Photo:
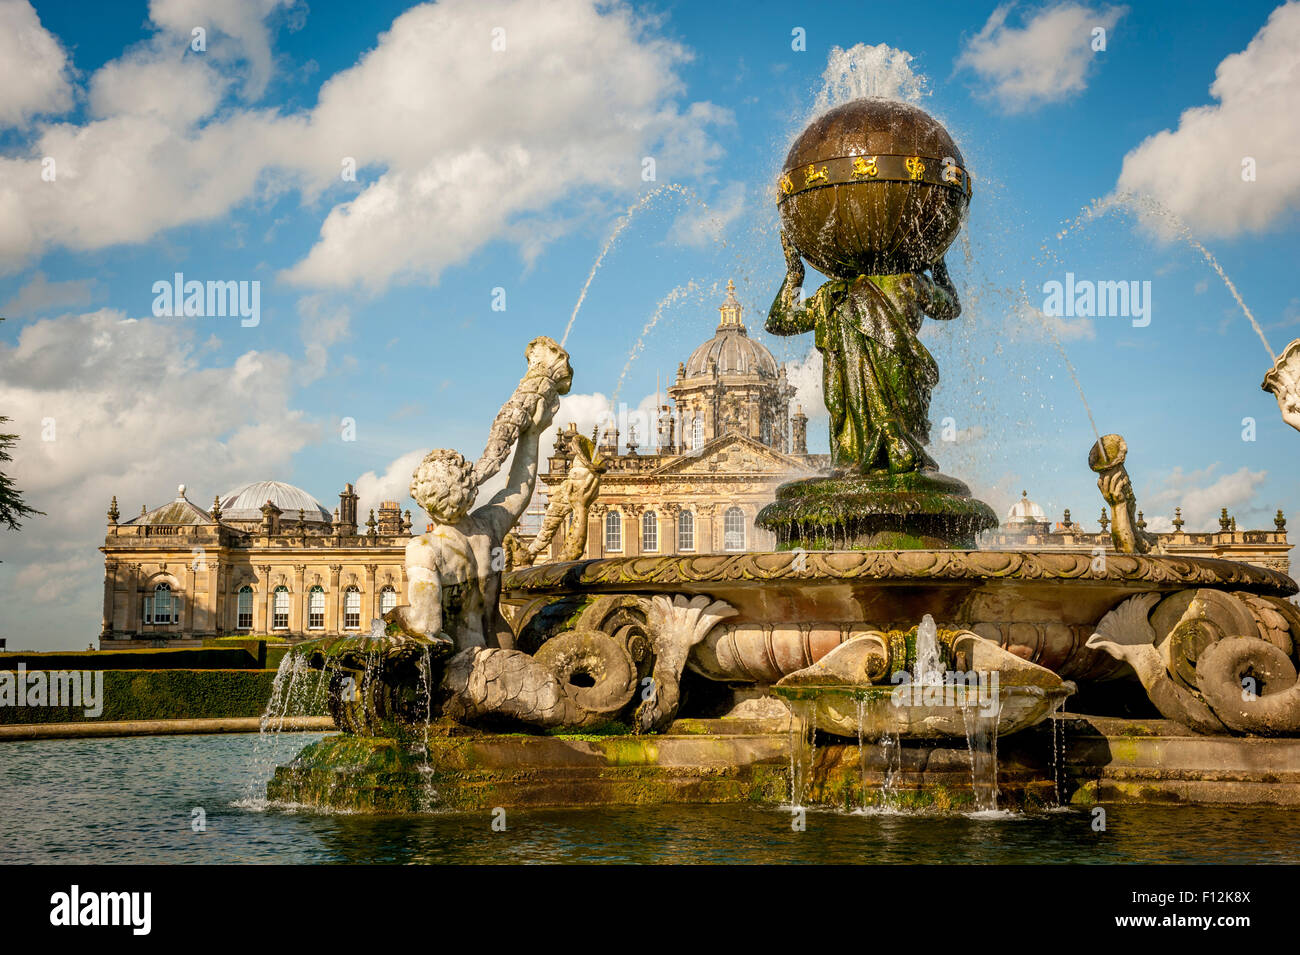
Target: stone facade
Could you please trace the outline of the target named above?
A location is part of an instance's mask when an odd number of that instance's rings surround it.
[[[293,641],[366,630],[385,608],[405,602],[404,551],[411,534],[409,510],[403,517],[395,502],[385,502],[360,531],[356,521],[357,494],[347,484],[332,519],[318,505],[286,511],[275,502],[315,504],[307,493],[287,485],[263,482],[225,496],[206,511],[188,500],[182,484],[176,500],[121,523],[114,497],[102,552],[105,556],[104,602],[100,647],[199,646],[205,637],[257,635]],[[260,508],[247,508],[248,494],[268,495]],[[260,519],[252,520],[250,509],[260,512]]]

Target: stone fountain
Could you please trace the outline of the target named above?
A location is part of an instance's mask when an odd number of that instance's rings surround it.
[[[778,552],[572,560],[526,566],[546,545],[525,548],[508,537],[535,488],[538,441],[573,378],[566,352],[546,337],[529,345],[527,373],[494,422],[488,447],[475,465],[453,451],[432,451],[413,476],[412,495],[435,523],[406,550],[411,602],[390,612],[367,637],[305,648],[306,661],[329,675],[333,713],[344,734],[321,741],[275,775],[269,795],[299,804],[388,810],[538,803],[726,799],[778,800],[794,794],[791,725],[858,742],[857,761],[865,775],[867,741],[959,741],[981,722],[1001,736],[1027,729],[1055,712],[1078,685],[1142,686],[1159,714],[1201,734],[1300,734],[1300,610],[1286,601],[1297,585],[1281,573],[1243,563],[1157,554],[1137,525],[1123,438],[1107,434],[1088,457],[1113,516],[1114,553],[977,550],[975,537],[998,522],[959,479],[940,474],[929,453],[928,405],[939,369],[916,335],[924,318],[957,320],[961,304],[942,257],[961,227],[973,181],[948,131],[920,109],[881,100],[857,100],[822,115],[794,142],[777,185],[786,271],[766,327],[783,336],[812,332],[824,359],[832,457],[830,474],[783,486],[758,518],[781,542]],[[602,469],[591,448],[576,448],[580,466],[555,498],[566,510],[545,523],[552,533],[596,498]],[[473,510],[478,487],[514,450],[507,487],[491,501]],[[804,257],[829,278],[813,295],[802,296]],[[1043,769],[1025,769],[1022,791],[1044,783]],[[845,761],[823,750],[824,766]]]

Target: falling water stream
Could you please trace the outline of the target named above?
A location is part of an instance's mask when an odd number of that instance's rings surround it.
[[[611,403],[616,404],[628,374],[634,362],[644,348],[645,341],[660,320],[665,311],[682,300],[689,294],[700,290],[700,286],[692,279],[685,284],[674,288],[657,304],[655,310],[647,322],[633,347],[629,353],[611,398]]]
[[[812,703],[807,701],[792,701],[790,705],[791,715],[789,726],[790,776],[790,809],[795,810],[802,809],[815,756],[815,723]]]
[[[261,809],[266,805],[265,786],[258,782],[273,769],[277,754],[276,738],[285,731],[286,723],[290,718],[318,712],[324,702],[327,689],[327,678],[324,671],[311,670],[303,654],[290,651],[285,653],[278,665],[267,707],[260,721],[259,734],[253,748],[252,763],[258,768],[239,805]]]
[[[1064,239],[1070,232],[1085,226],[1111,212],[1125,211],[1136,216],[1149,215],[1157,217],[1165,222],[1176,235],[1199,253],[1214,272],[1219,276],[1249,322],[1274,363],[1278,358],[1266,338],[1262,328],[1231,279],[1210,250],[1193,235],[1189,227],[1175,214],[1150,196],[1127,193],[1117,193],[1094,201],[1057,235],[1058,241]]]
[[[566,326],[560,345],[564,347],[595,276],[601,267],[606,256],[637,213],[648,206],[658,197],[668,192],[698,203],[707,213],[708,207],[691,189],[676,183],[667,183],[656,187],[643,195],[630,205],[618,220],[594,261]]]

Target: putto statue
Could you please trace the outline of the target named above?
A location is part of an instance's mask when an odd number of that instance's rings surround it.
[[[432,667],[458,651],[495,645],[509,630],[500,613],[499,602],[505,538],[527,508],[537,479],[539,438],[558,410],[560,397],[571,388],[572,373],[567,354],[554,340],[542,335],[526,347],[527,372],[496,417],[483,456],[473,466],[458,451],[437,448],[426,455],[413,474],[409,493],[433,520],[433,529],[410,540],[405,556],[409,603],[394,608],[373,624],[370,635],[324,644],[308,654],[310,665],[331,671],[331,712],[342,729],[372,734],[413,718],[421,705],[427,714],[433,706]],[[498,471],[513,448],[515,453],[505,487],[483,506],[473,509],[480,485]]]
[[[1145,531],[1139,522],[1136,497],[1125,463],[1128,449],[1125,439],[1119,434],[1108,434],[1100,437],[1089,452],[1089,466],[1098,476],[1098,487],[1104,500],[1111,510],[1111,532],[1112,542],[1117,552],[1127,554],[1162,552],[1157,536]]]
[[[538,337],[527,348],[528,372],[496,417],[484,455],[473,465],[455,450],[431,450],[414,472],[409,492],[435,523],[431,531],[413,538],[405,550],[409,600],[374,623],[371,634],[309,649],[308,665],[330,671],[330,710],[341,729],[367,736],[394,735],[442,716],[464,723],[508,721],[546,728],[590,726],[622,719],[640,733],[664,727],[674,718],[682,698],[680,683],[690,650],[735,610],[712,598],[660,597],[638,601],[616,636],[587,623],[604,621],[600,605],[590,609],[529,652],[519,648],[500,611],[501,577],[513,528],[531,501],[537,476],[539,437],[552,421],[573,380],[567,353],[550,338]],[[575,436],[570,474],[551,502],[541,532],[528,548],[514,540],[515,557],[536,558],[568,517],[572,518],[561,552],[566,560],[581,557],[590,506],[597,494],[604,463],[589,438]],[[479,486],[498,471],[514,449],[507,485],[486,504],[473,509]]]
[[[498,609],[504,538],[523,514],[532,498],[538,470],[538,440],[558,410],[560,397],[570,390],[573,375],[566,352],[548,336],[534,339],[526,350],[529,369],[495,419],[484,454],[473,467],[455,450],[439,449],[429,452],[413,474],[410,495],[434,520],[434,529],[413,539],[405,550],[410,602],[385,614],[388,629],[408,641],[434,646],[441,654],[474,646],[481,647],[506,627]],[[471,511],[480,485],[498,471],[512,447],[516,451],[506,486],[485,505]]]

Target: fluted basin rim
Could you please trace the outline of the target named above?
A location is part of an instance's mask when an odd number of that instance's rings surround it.
[[[874,581],[903,584],[924,581],[980,581],[1004,579],[1056,581],[1073,580],[1143,587],[1175,588],[1204,586],[1284,597],[1300,592],[1296,582],[1281,572],[1237,561],[1193,556],[1107,554],[1102,568],[1095,567],[1091,553],[1023,550],[895,550],[887,551],[793,551],[607,558],[544,564],[505,573],[502,591],[508,595],[553,595],[635,589],[660,590],[675,586],[800,581],[811,583]]]

